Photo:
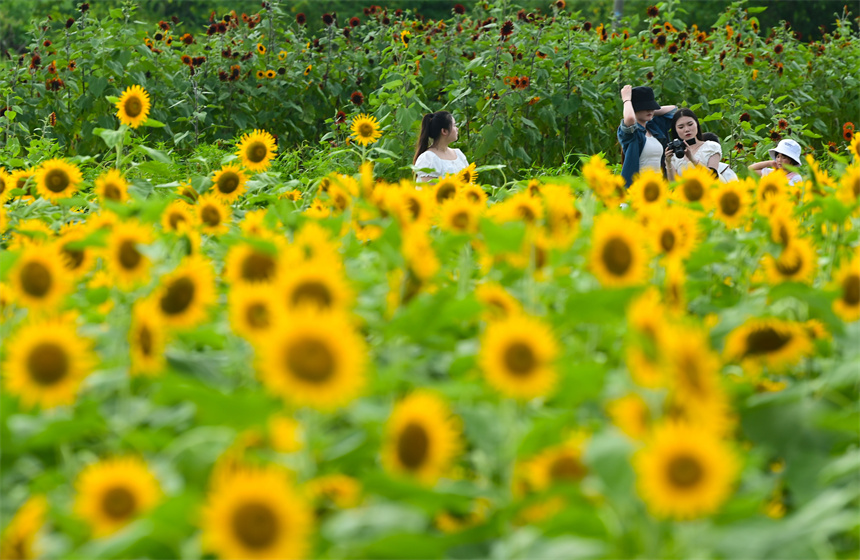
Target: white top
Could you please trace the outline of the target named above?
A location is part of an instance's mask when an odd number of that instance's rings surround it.
[[[452,174],[457,173],[463,169],[468,167],[469,163],[463,153],[460,149],[452,149],[456,155],[456,159],[452,160],[446,160],[441,158],[436,154],[429,150],[422,153],[415,162],[416,169],[429,168],[435,170],[431,172],[416,172],[419,179],[427,177],[434,178],[439,178],[447,174]]]
[[[788,181],[788,185],[792,186],[803,181],[802,176],[795,172],[787,173]],[[766,167],[761,170],[761,177],[765,176],[777,170],[770,167]]]
[[[660,142],[652,136],[647,136],[643,150],[640,155],[640,173],[650,169],[661,173],[661,161],[664,151]]]
[[[722,158],[722,150],[721,145],[717,142],[708,140],[704,142],[695,153],[693,157],[695,161],[692,163],[686,158],[679,158],[672,156],[670,160],[676,175],[682,174],[684,170],[689,169],[693,164],[707,167],[708,161],[715,154]],[[737,180],[737,176],[728,165],[720,162],[717,167],[720,180],[726,182]]]

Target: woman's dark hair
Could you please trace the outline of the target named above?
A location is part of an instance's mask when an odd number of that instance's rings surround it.
[[[715,133],[709,132],[702,134],[702,140],[705,141],[712,141],[718,143],[720,143],[719,137]]]
[[[678,138],[679,137],[676,130],[676,125],[678,120],[683,117],[691,117],[695,122],[697,126],[697,133],[696,138],[701,141],[703,141],[702,130],[698,119],[694,112],[688,108],[682,108],[677,110],[672,120],[671,127],[671,131],[674,138]]]
[[[430,140],[438,139],[443,129],[451,129],[453,125],[453,117],[451,113],[446,111],[438,111],[440,112],[431,113],[424,115],[413,161],[413,165],[417,161],[418,157],[430,147]]]

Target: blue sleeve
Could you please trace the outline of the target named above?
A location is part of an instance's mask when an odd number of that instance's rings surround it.
[[[672,127],[672,122],[676,109],[662,115],[653,118],[652,121],[667,137]]]

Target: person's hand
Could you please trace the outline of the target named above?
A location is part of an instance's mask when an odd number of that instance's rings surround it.
[[[621,90],[620,95],[622,102],[631,101],[632,95],[632,86],[628,84],[623,86]]]
[[[665,156],[667,159],[671,157],[674,157],[674,152],[671,147],[667,146],[666,145],[665,152]]]

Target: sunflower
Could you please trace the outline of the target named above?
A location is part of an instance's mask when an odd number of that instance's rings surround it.
[[[9,250],[18,250],[30,246],[47,244],[54,236],[54,232],[49,225],[37,218],[30,218],[23,220],[19,220],[12,229],[14,233],[8,247]]]
[[[138,84],[124,90],[120,98],[116,104],[117,112],[117,116],[122,124],[136,129],[147,121],[150,108],[150,99],[148,93]]]
[[[522,308],[521,304],[500,284],[490,282],[486,282],[478,285],[475,291],[475,296],[485,307],[485,320],[503,319],[510,317],[521,312]]]
[[[272,159],[276,156],[277,148],[275,139],[268,131],[256,129],[251,133],[242,136],[237,148],[237,154],[241,160],[243,166],[250,171],[265,171],[270,165]]]
[[[188,199],[189,201],[194,202],[199,198],[199,194],[195,188],[188,181],[184,181],[179,183],[175,190],[176,194],[180,196]]]
[[[768,202],[773,202],[772,209],[767,216],[769,225],[771,232],[771,238],[775,243],[779,243],[785,247],[791,245],[798,235],[798,221],[793,217],[792,206],[781,199],[772,199]]]
[[[276,414],[269,417],[267,424],[269,439],[272,449],[280,453],[294,453],[300,451],[304,446],[304,433],[300,423],[294,419],[282,414]]]
[[[434,188],[434,196],[437,203],[441,204],[446,200],[456,197],[462,188],[463,185],[456,174],[449,174],[440,178],[437,182]]]
[[[20,189],[26,193],[31,179],[34,178],[36,169],[32,168],[11,171],[6,178],[5,182],[7,194],[8,196],[12,196],[11,190],[15,189]]]
[[[266,245],[258,241],[254,243],[240,242],[231,246],[226,256],[224,273],[226,281],[235,286],[241,284],[272,284],[277,280],[283,267],[279,255],[286,253],[286,245],[279,237],[271,240],[266,239]]]
[[[68,198],[74,195],[82,180],[82,175],[77,166],[63,159],[52,159],[42,163],[34,173],[37,193],[53,202],[62,198]]]
[[[766,255],[763,260],[765,270],[770,284],[775,285],[784,282],[799,282],[811,284],[814,277],[816,261],[816,254],[815,249],[808,239],[800,238],[795,238],[788,246],[784,247],[779,257],[775,258],[771,255]]]
[[[860,134],[854,134],[854,135],[849,145],[848,151],[851,155],[855,163],[860,162]]]
[[[470,184],[477,184],[478,174],[475,169],[476,169],[475,163],[472,163],[457,173],[457,176],[461,183],[465,185]]]
[[[696,406],[711,399],[720,392],[719,379],[720,360],[710,347],[706,331],[689,327],[675,328],[670,335],[664,338],[666,345],[663,349],[665,366],[670,388],[678,400],[687,403],[695,402]]]
[[[671,259],[683,259],[689,256],[695,247],[697,238],[697,224],[690,211],[678,206],[673,206],[657,213],[649,220],[647,228],[654,254]]]
[[[152,233],[149,227],[134,221],[127,221],[116,225],[109,238],[105,258],[107,265],[116,279],[122,287],[128,288],[148,278],[150,260],[139,250],[137,246],[150,244],[152,240]]]
[[[422,283],[431,280],[438,272],[441,266],[438,258],[427,232],[417,228],[413,228],[405,231],[402,238],[401,251],[410,273]]]
[[[633,221],[616,214],[603,214],[597,217],[592,235],[592,247],[590,259],[591,270],[602,284],[607,287],[620,287],[640,284],[646,279],[648,260],[646,251],[642,244],[643,236],[639,225]]]
[[[99,461],[84,468],[76,482],[77,495],[75,502],[75,512],[90,525],[95,535],[99,537],[110,535],[155,507],[161,499],[161,489],[158,481],[142,459],[134,457],[117,457]]]
[[[440,207],[440,227],[445,230],[455,233],[466,234],[475,234],[478,230],[479,222],[482,211],[482,207],[472,203],[465,199],[466,198],[458,198],[446,200]]]
[[[161,224],[164,231],[175,232],[180,232],[189,230],[193,227],[195,219],[193,207],[183,200],[177,199],[170,202],[167,207],[162,211]]]
[[[855,164],[846,168],[840,181],[840,186],[837,195],[841,201],[850,207],[854,207],[860,200],[860,165]]]
[[[230,323],[234,331],[240,336],[250,341],[256,340],[261,336],[266,336],[276,322],[276,314],[283,312],[279,303],[277,293],[271,286],[249,285],[239,285],[230,290],[229,297],[229,313]]]
[[[298,251],[304,261],[323,261],[329,266],[340,269],[342,265],[338,244],[333,240],[331,233],[319,224],[308,220],[294,236],[293,245]]]
[[[710,171],[700,166],[695,166],[684,170],[679,179],[676,187],[674,193],[676,200],[688,203],[699,203],[706,208],[709,206],[710,198],[710,188],[717,180]]]
[[[738,471],[737,461],[731,449],[713,434],[682,423],[670,422],[656,428],[647,446],[634,456],[634,465],[637,476],[637,486],[650,511],[660,517],[683,519],[695,518],[715,512],[730,495],[733,483]]]
[[[278,283],[277,290],[279,297],[287,310],[293,310],[303,306],[311,306],[323,310],[345,310],[351,305],[353,298],[353,293],[347,281],[340,270],[331,270],[324,261],[316,261],[297,265],[284,273],[282,281]]]
[[[289,315],[288,319],[277,324],[266,337],[258,341],[257,369],[264,385],[273,393],[298,406],[309,406],[321,409],[332,409],[348,403],[361,391],[365,383],[364,375],[367,358],[364,341],[355,331],[346,316],[340,313],[323,312],[305,305]]]
[[[216,294],[214,276],[211,265],[205,257],[195,255],[185,258],[175,270],[161,279],[160,286],[154,294],[155,311],[167,327],[188,328],[196,326],[206,318],[209,307],[216,301]]]
[[[228,224],[232,217],[230,208],[225,205],[218,196],[212,193],[207,193],[198,198],[196,206],[196,212],[202,231],[213,235],[217,235],[228,231]]]
[[[618,205],[625,199],[627,194],[624,188],[624,179],[613,174],[609,169],[604,159],[598,155],[593,155],[582,168],[582,176],[588,185],[594,192],[607,206]]]
[[[521,192],[512,196],[500,203],[495,204],[491,209],[492,214],[503,221],[521,221],[529,225],[534,224],[543,218],[543,206],[542,202],[539,198],[531,196],[528,192]]]
[[[545,450],[526,464],[527,476],[533,489],[537,491],[544,491],[556,484],[570,484],[579,482],[587,473],[587,468],[583,461],[583,457],[586,438],[582,435],[574,435],[563,443]]]
[[[432,484],[449,469],[460,448],[461,428],[458,419],[453,416],[447,404],[434,394],[426,392],[416,392],[405,398],[396,405],[387,423],[385,442],[382,453],[382,461],[385,469],[394,474],[411,476],[426,484]]]
[[[632,393],[612,401],[607,406],[608,413],[614,424],[626,435],[632,439],[639,440],[644,440],[650,430],[651,414],[647,404],[639,395]]]
[[[304,489],[307,496],[320,507],[329,503],[335,507],[342,509],[352,508],[358,506],[361,500],[361,485],[359,481],[352,477],[341,474],[330,474],[308,481]]]
[[[363,147],[376,141],[381,137],[382,133],[378,122],[374,116],[364,114],[360,114],[353,119],[351,124],[352,138]]]
[[[275,466],[269,466],[254,468],[241,466],[212,485],[204,509],[202,519],[202,543],[205,550],[210,551],[223,558],[270,559],[288,559],[304,558],[308,552],[313,529],[313,512],[290,485],[286,472]]]
[[[724,223],[728,229],[733,229],[742,225],[750,208],[750,202],[749,195],[744,187],[744,183],[737,181],[733,181],[728,183],[722,183],[717,187],[712,196],[715,210],[714,217]]]
[[[554,361],[559,350],[556,339],[550,328],[536,318],[517,314],[489,324],[481,340],[479,359],[480,366],[488,382],[505,396],[515,398],[528,399],[549,394],[554,387],[557,377]]]
[[[10,284],[17,303],[26,307],[36,310],[45,310],[52,309],[58,306],[71,289],[70,274],[64,265],[64,260],[56,246],[52,245],[36,245],[25,247],[10,271],[8,280]]]
[[[110,200],[117,203],[124,203],[128,198],[128,184],[118,169],[111,169],[98,177],[95,182],[95,193],[103,200]]]
[[[764,209],[768,207],[767,200],[774,198],[782,200],[787,198],[788,186],[788,182],[786,174],[781,170],[776,170],[764,176],[759,180],[756,192],[756,201],[759,214],[766,216],[768,212]]]
[[[433,194],[427,190],[421,190],[411,187],[391,189],[386,195],[388,210],[396,216],[403,227],[414,225],[421,227],[429,226],[435,209],[433,201]]]
[[[165,349],[167,338],[164,327],[160,321],[157,311],[152,304],[151,300],[141,300],[135,304],[128,336],[131,362],[130,371],[131,375],[139,375],[150,376],[160,374],[165,366]]]
[[[38,558],[42,556],[41,552],[36,542],[38,533],[44,524],[48,506],[48,502],[44,495],[37,495],[29,498],[18,510],[6,526],[0,536],[0,558],[12,560],[28,560]]]
[[[258,43],[256,49],[258,54],[263,55],[265,55],[267,51],[266,47],[262,43]]]
[[[236,201],[245,192],[247,177],[240,167],[236,165],[225,165],[215,172],[212,179],[213,183],[212,194],[219,199],[228,204]]]
[[[840,291],[838,296],[834,301],[832,305],[834,312],[846,322],[851,322],[860,319],[860,256],[855,256],[851,261],[844,264],[836,274],[834,280]]]
[[[77,223],[65,226],[61,231],[57,246],[62,256],[63,262],[66,269],[73,277],[78,278],[84,275],[92,267],[96,260],[95,251],[89,247],[80,246],[88,236],[89,232],[84,223]]]
[[[647,207],[664,205],[668,199],[669,192],[668,187],[661,173],[651,170],[647,170],[637,176],[639,177],[632,183],[628,192],[632,207],[637,210],[642,210]]]
[[[67,319],[54,318],[31,322],[20,328],[6,344],[7,357],[3,370],[6,389],[12,394],[19,396],[26,405],[47,408],[73,403],[82,380],[90,373],[95,363],[89,340],[78,337],[74,323]]]
[[[483,189],[483,188],[476,184],[467,184],[462,188],[461,194],[466,200],[474,204],[484,207],[488,198],[487,194]]]
[[[751,319],[727,335],[724,351],[724,358],[728,361],[739,361],[750,374],[757,374],[761,366],[766,366],[775,371],[780,371],[798,362],[800,358],[812,352],[813,348],[806,331],[801,323],[776,319]]]

